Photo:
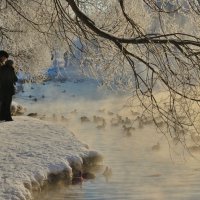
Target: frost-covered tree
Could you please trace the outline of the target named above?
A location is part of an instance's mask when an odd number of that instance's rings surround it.
[[[41,75],[42,67],[45,66],[49,66],[50,62],[50,55],[48,46],[45,40],[45,36],[40,32],[36,31],[36,22],[31,22],[34,14],[36,16],[35,10],[36,8],[29,7],[25,2],[20,1],[20,5],[18,5],[18,1],[1,1],[0,6],[1,11],[0,30],[1,30],[0,35],[1,40],[0,45],[1,49],[7,50],[14,59],[16,63],[16,65],[20,67],[23,71],[37,75]],[[29,19],[28,13],[33,13],[32,18]]]
[[[145,112],[152,116],[155,123],[159,126],[160,122],[164,122],[161,130],[170,132],[172,137],[177,138],[182,142],[184,142],[187,131],[199,133],[199,110],[200,92],[199,88],[200,84],[200,39],[199,35],[200,31],[200,2],[196,0],[113,0],[109,1],[105,0],[5,0],[0,3],[1,12],[0,35],[2,48],[7,49],[18,59],[25,60],[26,68],[31,71],[37,71],[46,65],[50,55],[48,49],[52,50],[58,48],[68,52],[68,55],[78,58],[80,66],[84,72],[86,66],[89,66],[86,71],[95,76],[101,77],[103,83],[111,87],[131,90],[134,96],[137,97]]]

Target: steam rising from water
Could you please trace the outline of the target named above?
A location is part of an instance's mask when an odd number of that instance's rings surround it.
[[[162,152],[162,156],[170,158],[170,156],[175,157],[176,161],[180,156],[183,161],[187,151],[181,143],[170,136],[159,133],[158,129],[155,127],[151,117],[149,116],[142,115],[139,103],[132,101],[132,97],[127,95],[114,94],[104,88],[98,88],[94,82],[88,81],[74,83],[74,82],[59,83],[57,82],[52,83],[48,82],[42,85],[25,85],[24,90],[25,92],[18,95],[16,100],[21,102],[27,109],[27,113],[37,113],[37,117],[43,120],[49,120],[57,123],[61,123],[76,134],[87,132],[94,134],[99,134],[102,132],[117,134],[119,134],[119,137],[125,138],[130,137],[129,139],[134,139],[136,147],[142,149],[160,152]]]

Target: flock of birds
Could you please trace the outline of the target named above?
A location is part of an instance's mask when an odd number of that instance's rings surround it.
[[[125,136],[130,137],[135,133],[133,132],[137,130],[135,129],[140,129],[145,127],[145,126],[153,124],[153,119],[144,115],[142,116],[137,112],[130,110],[130,112],[129,116],[123,116],[110,111],[108,111],[105,109],[101,109],[97,110],[98,115],[89,116],[85,115],[80,115],[80,114],[77,109],[74,109],[69,112],[67,116],[54,113],[50,116],[44,115],[46,114],[40,115],[37,113],[29,113],[28,116],[38,118],[42,120],[46,120],[55,121],[63,123],[70,123],[70,122],[72,115],[74,116],[83,124],[89,123],[94,125],[97,129],[101,130],[105,130],[108,127],[116,127],[121,130],[121,131]],[[157,144],[156,144],[151,147],[152,151],[159,151],[160,149],[160,144],[158,141]],[[165,124],[161,122],[157,125],[161,127]]]
[[[132,116],[130,117],[124,117],[120,115],[110,111],[106,111],[106,109],[99,109],[98,111],[100,114],[100,116],[95,115],[91,117],[89,117],[85,115],[81,116],[80,119],[81,123],[89,122],[93,122],[96,124],[96,128],[99,129],[105,129],[110,123],[110,126],[115,127],[121,127],[122,132],[127,136],[132,136],[136,128],[142,128],[146,125],[154,124],[152,118],[149,118],[144,115],[140,116],[140,113],[130,110]],[[63,115],[60,115],[53,113],[52,116],[48,116],[44,114],[43,115],[39,115],[39,114],[35,112],[33,113],[29,113],[28,116],[35,117],[36,117],[42,120],[48,120],[64,122],[69,122],[71,119]],[[40,99],[44,99],[46,95],[41,95],[41,97],[36,97],[32,95],[29,95],[28,98],[36,102]],[[69,114],[78,114],[78,113],[77,109],[73,109]],[[111,119],[105,119],[107,118],[101,116],[103,113],[105,117],[106,112],[110,117],[111,115]],[[165,124],[162,122],[160,122],[156,125],[159,127],[163,126]],[[33,87],[31,87],[31,91],[32,90],[36,89]],[[62,93],[66,93],[66,90],[63,90]],[[42,84],[45,85],[45,83]],[[25,90],[21,91],[24,92],[24,91]],[[126,107],[126,106],[127,105],[123,106]]]
[[[106,111],[106,109],[101,109],[97,110],[98,115],[89,116],[85,115],[81,116],[77,109],[74,109],[69,112],[67,117],[63,115],[60,115],[53,113],[52,116],[40,115],[37,114],[39,113],[29,113],[28,116],[35,117],[36,117],[42,120],[49,120],[63,122],[65,123],[69,123],[71,118],[70,115],[76,115],[79,120],[81,124],[88,123],[92,123],[95,125],[96,129],[103,130],[107,128],[105,127],[118,127],[125,136],[129,137],[133,135],[136,130],[136,129],[140,129],[146,127],[144,126],[150,125],[154,123],[153,119],[144,115],[141,116],[140,113],[130,110],[130,115],[128,116],[123,116],[110,111]],[[195,144],[196,145],[189,146],[188,149],[191,152],[198,152],[200,151],[200,147],[198,144],[200,141],[200,135],[191,133],[191,139]],[[180,134],[184,135],[185,133],[181,130],[174,130],[175,134],[175,136],[173,139],[174,143],[176,144],[180,142]],[[160,151],[161,147],[161,145],[159,141],[150,147],[153,152]],[[161,128],[165,126],[165,122],[161,121],[156,124],[158,128]],[[17,110],[20,112],[24,108],[19,105]],[[177,138],[176,134],[178,134]],[[16,108],[15,111],[13,112],[16,112]]]

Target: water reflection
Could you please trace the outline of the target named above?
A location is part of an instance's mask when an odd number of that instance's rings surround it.
[[[86,142],[91,146],[102,152],[105,157],[103,165],[93,171],[96,175],[95,179],[84,181],[77,185],[58,185],[55,187],[50,187],[34,199],[53,200],[62,200],[67,199],[72,200],[104,200],[115,199],[119,200],[148,199],[160,199],[158,200],[167,199],[199,199],[200,195],[200,174],[199,161],[192,160],[190,157],[187,157],[186,162],[182,159],[178,160],[177,157],[172,161],[170,156],[169,147],[164,141],[159,143],[159,148],[155,152],[152,149],[153,144],[157,145],[156,142],[160,136],[149,133],[149,128],[138,130],[130,137],[125,136],[119,131],[112,128],[102,131],[92,132],[88,126],[75,130],[79,139]],[[110,174],[108,169],[112,169]]]

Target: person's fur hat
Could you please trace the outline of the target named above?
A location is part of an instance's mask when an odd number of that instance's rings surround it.
[[[2,50],[0,50],[0,57],[4,57],[3,56],[7,58],[9,57],[9,55],[6,51]]]

